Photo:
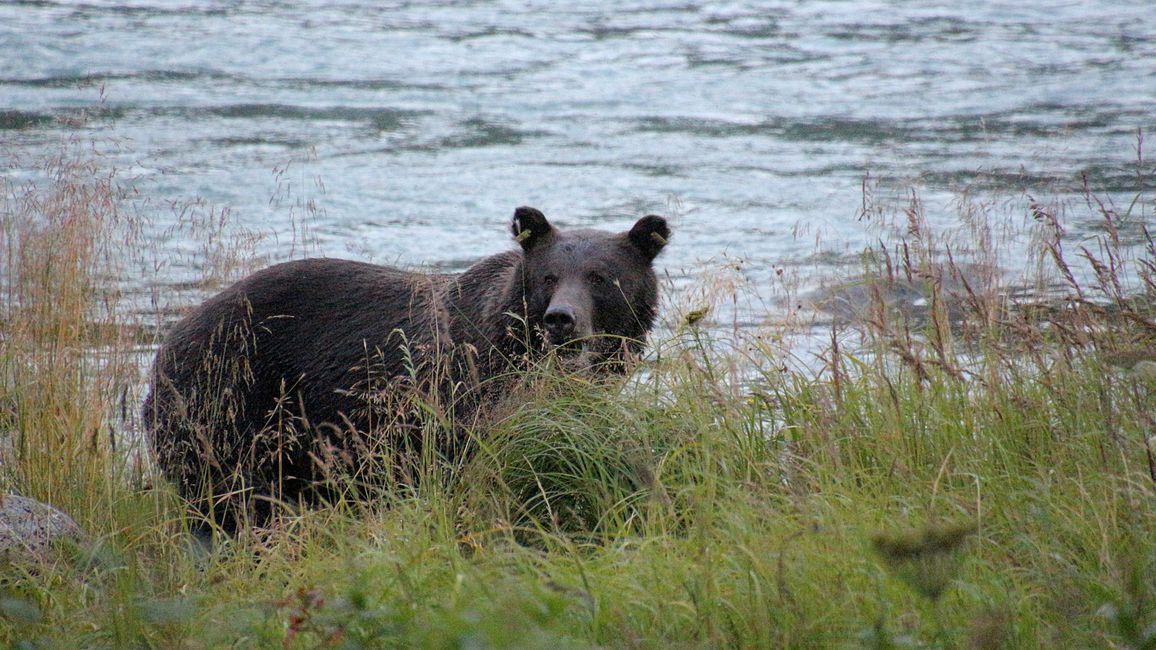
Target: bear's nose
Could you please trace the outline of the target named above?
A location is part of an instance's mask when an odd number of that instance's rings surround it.
[[[549,333],[556,341],[566,339],[574,333],[576,319],[573,308],[568,305],[552,305],[547,310],[544,316],[544,322]]]

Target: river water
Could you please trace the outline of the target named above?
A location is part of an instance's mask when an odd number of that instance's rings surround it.
[[[974,2],[863,0],[710,2],[647,0],[568,3],[464,0],[455,2],[343,1],[10,0],[0,5],[0,149],[9,177],[33,176],[36,160],[54,151],[68,132],[111,143],[105,159],[134,183],[163,255],[173,254],[160,279],[177,283],[198,264],[179,252],[203,250],[202,234],[173,230],[182,202],[201,201],[197,210],[225,210],[238,226],[267,235],[257,248],[271,262],[307,252],[456,270],[510,245],[507,224],[515,206],[533,204],[561,225],[624,229],[647,212],[669,215],[676,235],[660,263],[677,284],[714,265],[741,262],[743,277],[757,285],[774,283],[779,268],[803,269],[802,282],[848,262],[880,235],[859,219],[866,175],[877,201],[901,203],[915,190],[932,225],[948,229],[960,219],[952,203],[961,196],[990,197],[992,219],[1027,222],[1026,195],[1051,197],[1076,207],[1066,236],[1078,240],[1095,232],[1080,193],[1083,177],[1102,198],[1126,207],[1144,183],[1137,175],[1137,132],[1156,128],[1156,9],[1138,0]],[[1139,218],[1152,222],[1149,204]]]

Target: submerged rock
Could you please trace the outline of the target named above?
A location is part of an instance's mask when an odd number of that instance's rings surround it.
[[[27,497],[9,494],[0,496],[0,564],[51,560],[57,542],[63,540],[79,541],[83,535],[82,530],[70,516],[52,506]]]
[[[991,302],[997,298],[999,270],[989,265],[978,264],[936,265],[917,274],[862,275],[819,288],[804,296],[804,302],[832,316],[836,322],[845,323],[869,322],[880,312],[910,318],[920,323],[929,318],[934,299],[938,298],[950,321],[957,321],[971,304]]]

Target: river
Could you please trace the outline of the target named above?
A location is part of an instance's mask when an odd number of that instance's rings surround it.
[[[83,2],[29,1],[0,3],[0,149],[9,178],[35,175],[36,160],[52,153],[69,132],[106,143],[106,161],[135,186],[164,257],[160,281],[176,283],[197,270],[185,252],[204,249],[196,234],[173,229],[183,203],[226,212],[238,227],[265,235],[256,249],[268,261],[309,253],[455,270],[510,246],[507,224],[515,206],[533,204],[561,225],[624,229],[647,212],[668,215],[676,235],[659,262],[676,286],[715,266],[739,265],[746,281],[770,287],[785,267],[800,284],[853,265],[859,251],[880,236],[860,219],[865,177],[877,202],[899,206],[915,191],[934,227],[953,228],[960,196],[987,202],[990,218],[1017,226],[1030,221],[1025,196],[1045,196],[1073,208],[1066,236],[1078,241],[1096,230],[1080,195],[1083,179],[1105,200],[1125,207],[1152,176],[1138,177],[1137,134],[1156,128],[1156,9],[1135,0],[1050,2],[760,1],[487,2],[94,0]],[[1151,222],[1152,207],[1142,205],[1141,218]]]

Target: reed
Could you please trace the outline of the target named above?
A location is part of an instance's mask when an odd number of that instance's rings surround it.
[[[120,209],[120,198],[113,174],[100,168],[99,161],[70,147],[59,156],[44,162],[37,181],[4,183],[4,208],[0,233],[0,255],[4,260],[0,275],[0,323],[4,324],[0,345],[0,428],[4,447],[3,480],[7,488],[81,514],[80,520],[92,524],[83,514],[103,512],[115,498],[125,467],[118,465],[116,424],[110,419],[138,371],[132,353],[135,341],[118,308],[117,285],[109,281],[122,276],[117,248],[130,245],[135,225]]]

